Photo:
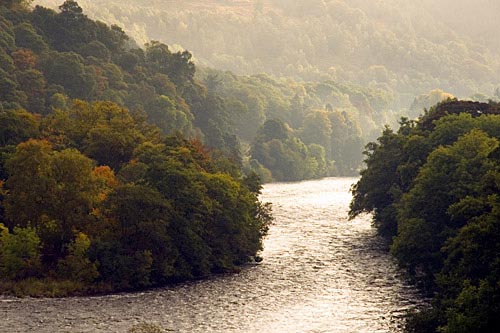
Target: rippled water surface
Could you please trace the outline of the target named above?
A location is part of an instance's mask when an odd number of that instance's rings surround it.
[[[401,332],[402,316],[406,310],[420,304],[418,294],[406,283],[390,258],[382,249],[382,244],[371,227],[368,215],[349,222],[346,217],[350,199],[349,188],[355,178],[332,178],[322,180],[297,183],[267,184],[263,191],[262,200],[272,202],[276,220],[265,242],[264,260],[261,264],[247,267],[240,274],[215,277],[208,280],[140,293],[87,298],[49,299],[28,299],[0,298],[0,332],[125,332],[135,324],[143,322],[155,323],[172,332]]]

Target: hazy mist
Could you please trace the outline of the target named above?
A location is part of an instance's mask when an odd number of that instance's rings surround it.
[[[135,1],[125,0],[92,1],[82,0],[78,2],[90,17],[121,26],[141,45],[152,39],[164,42],[174,49],[186,49],[192,52],[197,64],[240,74],[266,73],[280,77],[291,77],[297,80],[314,81],[330,80],[353,83],[390,92],[394,95],[393,109],[408,108],[416,96],[429,94],[437,88],[458,97],[484,100],[496,98],[494,92],[498,84],[498,74],[500,70],[500,43],[490,31],[498,31],[500,24],[495,16],[500,6],[497,2],[488,0],[474,1],[405,1],[397,0],[375,1],[356,0],[314,1],[280,0],[230,1]],[[61,1],[41,0],[34,3],[55,7]]]

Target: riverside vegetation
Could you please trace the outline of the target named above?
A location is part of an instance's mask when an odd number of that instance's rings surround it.
[[[397,133],[387,127],[377,141],[366,146],[366,169],[361,172],[361,179],[352,187],[353,197],[350,213],[352,217],[364,212],[374,212],[374,224],[381,235],[385,236],[391,244],[391,252],[420,287],[432,297],[432,306],[410,317],[407,327],[408,332],[492,332],[500,327],[500,214],[500,152],[499,148],[500,132],[500,104],[450,100],[434,106],[417,121],[402,119]]]
[[[239,266],[256,259],[271,220],[270,206],[259,202],[260,181],[254,173],[242,174],[236,138],[227,130],[214,133],[207,127],[197,127],[193,124],[217,97],[207,95],[205,87],[194,79],[195,68],[188,53],[171,53],[165,45],[153,42],[142,49],[130,47],[130,40],[121,29],[88,19],[75,1],[65,1],[58,12],[40,7],[29,10],[27,1],[3,1],[0,5],[0,208],[0,292],[19,295],[58,296],[138,289],[238,270]],[[209,149],[199,139],[219,141]]]
[[[187,49],[195,52],[191,60],[203,65],[217,66],[218,70],[197,65],[194,80],[205,87],[204,98],[200,98],[191,91],[182,91],[181,96],[190,109],[186,121],[179,117],[177,128],[189,131],[189,125],[203,132],[205,145],[234,151],[235,136],[241,147],[243,168],[256,170],[263,180],[290,181],[336,175],[357,175],[362,161],[362,151],[365,141],[374,139],[382,126],[399,118],[399,107],[395,107],[395,101],[400,98],[382,84],[371,85],[356,81],[347,76],[308,76],[302,77],[255,67],[256,71],[231,73],[223,70],[236,68],[204,62],[202,53],[195,47],[201,45],[203,40],[214,40],[206,35],[208,22],[214,22],[211,17],[205,24],[204,10],[197,8],[186,14],[205,27],[189,29],[199,39],[190,44],[184,44]],[[124,17],[120,13],[109,8],[110,1],[96,2],[81,1],[88,15],[109,22],[118,23],[130,32],[130,28],[145,21],[155,26],[156,19],[170,20],[171,16],[177,15],[177,6],[182,7],[197,1],[168,2],[168,10],[153,13],[153,17],[141,15],[143,9],[149,11],[146,6],[165,6],[159,2],[133,2],[121,1],[118,7],[124,10],[137,11],[137,15]],[[157,80],[150,79],[145,86],[147,90],[138,99],[133,96],[123,96],[124,88],[109,86],[106,99],[110,99],[124,105],[132,111],[142,108],[149,116],[149,121],[158,125],[169,132],[176,128],[175,123],[157,119],[164,108],[177,109],[166,102],[149,102],[153,87],[158,94],[171,97],[169,93],[158,89]],[[272,138],[260,135],[266,121],[282,121],[287,132],[286,137]],[[149,37],[169,44],[169,50],[179,50],[172,40],[176,32],[174,28],[152,34]],[[263,56],[278,45],[274,40],[264,43],[265,38],[259,35],[254,37],[263,43],[247,42],[263,48]],[[124,68],[120,58],[113,53],[110,61],[131,74],[137,71],[133,62]],[[256,54],[253,58],[264,63],[266,59],[280,64],[297,62],[278,56],[261,58]],[[257,32],[255,25],[268,32],[267,23],[254,22],[252,26],[246,26],[241,29],[247,37],[249,31]],[[218,11],[219,6],[233,1],[202,1],[198,3]],[[222,45],[217,45],[210,53],[222,59],[227,57]],[[34,2],[48,5],[58,10],[59,0]],[[126,49],[133,52],[140,47],[130,39]],[[338,60],[334,51],[331,56],[321,56],[338,64]],[[444,92],[437,90],[432,93],[433,98],[441,98]],[[236,11],[245,1],[234,1],[235,5],[231,8]],[[224,38],[233,50],[240,49],[228,39]],[[83,54],[82,64],[88,65],[88,54]],[[426,96],[418,98],[418,105],[426,102]],[[225,23],[233,19],[216,19],[226,27]],[[298,47],[294,41],[290,41],[290,45],[295,51]],[[413,91],[411,100],[398,103],[408,106],[414,96]],[[103,77],[113,80],[107,72],[103,72]],[[126,74],[123,81],[130,87]],[[170,79],[176,75],[166,72]],[[494,90],[488,86],[483,91]],[[113,19],[114,15],[124,20]],[[256,53],[248,50],[248,55]],[[276,154],[276,159],[268,157]],[[236,66],[241,69],[249,66]]]
[[[390,109],[396,95],[403,95],[426,80],[413,82],[397,61],[392,69],[375,66],[351,70],[330,68],[324,82],[302,83],[263,75],[242,76],[195,66],[189,51],[174,52],[165,44],[153,40],[141,48],[118,27],[89,19],[76,1],[66,0],[56,11],[39,6],[29,9],[30,1],[10,0],[0,3],[0,290],[18,295],[57,296],[139,289],[236,270],[247,261],[257,259],[272,218],[269,206],[258,201],[261,179],[285,181],[356,173],[362,158],[357,152],[378,127],[393,115]],[[354,188],[350,216],[373,211],[376,229],[391,242],[391,251],[424,291],[433,296],[432,307],[413,316],[408,322],[408,332],[490,332],[499,325],[499,201],[500,179],[499,169],[500,105],[451,100],[433,107],[417,121],[402,119],[397,133],[386,127],[380,139],[367,145],[367,166]],[[462,48],[458,42],[451,45],[461,52],[447,53],[455,63],[448,81],[454,83],[464,67],[476,80],[459,81],[460,90],[467,94],[486,82],[484,86],[494,92],[497,61],[489,52],[484,60],[479,53]],[[338,31],[369,27],[360,12],[345,10],[352,22]],[[436,90],[415,100],[414,109],[450,95]],[[357,82],[380,80],[366,88],[338,82],[338,78],[358,78]],[[330,47],[346,55],[355,48],[332,41]],[[436,57],[429,68],[437,72],[447,68]],[[404,84],[395,78],[406,80],[405,91],[395,93],[393,85]],[[334,11],[345,2],[333,0],[329,6]],[[312,16],[321,16],[324,11],[320,1],[319,8]],[[403,59],[409,54],[394,55],[390,59]],[[312,74],[322,71],[312,68]]]

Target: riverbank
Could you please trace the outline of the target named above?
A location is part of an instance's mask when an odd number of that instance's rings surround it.
[[[24,297],[31,297],[35,298],[50,297],[58,298],[62,297],[100,295],[112,292],[111,286],[103,284],[89,286],[77,281],[67,280],[59,280],[48,278],[41,279],[31,278],[26,280],[14,281],[0,281],[0,294],[5,296]]]
[[[423,301],[414,287],[407,283],[402,272],[398,269],[371,225],[371,219],[368,215],[348,222],[347,211],[351,196],[347,189],[356,178],[331,178],[321,180],[282,184],[265,184],[260,200],[273,203],[275,220],[264,243],[261,264],[244,267],[240,273],[214,276],[210,278],[142,292],[113,294],[92,297],[46,298],[26,298],[0,297],[0,308],[3,319],[0,323],[0,331],[49,333],[56,332],[125,332],[135,325],[149,323],[176,332],[216,332],[229,333],[266,332],[270,333],[319,331],[324,332],[359,332],[363,333],[402,332],[406,312],[419,306]]]

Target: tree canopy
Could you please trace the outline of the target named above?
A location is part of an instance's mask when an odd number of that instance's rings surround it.
[[[295,0],[237,1],[205,1],[195,0],[171,2],[160,2],[129,0],[108,0],[99,2],[80,0],[90,15],[106,22],[120,22],[135,39],[143,42],[154,39],[192,52],[200,65],[247,75],[267,73],[280,77],[291,77],[299,81],[318,81],[333,80],[382,89],[392,95],[390,108],[397,111],[408,109],[416,96],[430,94],[437,89],[461,98],[468,98],[480,93],[494,99],[494,92],[499,84],[497,74],[500,63],[499,42],[490,32],[500,29],[495,14],[500,7],[490,0],[464,1],[442,0],[438,2],[430,0],[415,1],[407,0],[367,1],[338,0],[334,1],[312,0],[306,2]],[[55,5],[53,0],[38,0],[38,3]],[[410,110],[411,116],[417,116],[421,109]],[[439,101],[423,105],[429,107]]]
[[[354,196],[349,214],[353,217],[364,212],[374,212],[374,226],[391,242],[391,252],[421,287],[433,297],[432,308],[416,315],[409,320],[407,330],[413,332],[441,331],[446,332],[491,332],[498,326],[499,310],[499,272],[497,266],[499,261],[497,225],[498,197],[498,185],[500,124],[499,107],[497,103],[476,103],[465,101],[449,100],[433,107],[417,121],[402,120],[398,133],[387,128],[377,141],[368,145],[366,153],[366,168],[361,174],[361,178],[352,189]]]
[[[188,52],[171,52],[166,45],[152,41],[144,50],[132,44],[120,28],[89,19],[76,1],[65,1],[57,12],[38,6],[31,10],[18,2],[1,2],[0,7],[0,125],[0,286],[1,292],[50,296],[138,289],[238,270],[241,265],[254,260],[262,249],[262,241],[272,220],[270,205],[259,202],[260,181],[254,173],[243,174],[239,142],[228,119],[225,98],[207,94],[206,88],[194,78],[195,68]],[[196,122],[195,117],[204,118],[207,122]]]

